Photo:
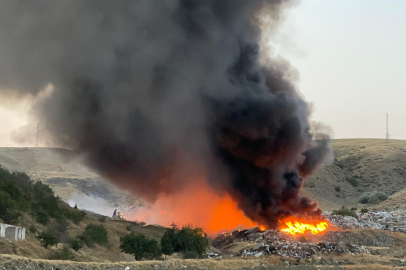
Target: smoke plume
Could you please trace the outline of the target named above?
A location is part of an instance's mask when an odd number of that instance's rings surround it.
[[[126,189],[150,202],[154,202],[160,194],[172,195],[203,175],[207,183],[221,196],[229,195],[252,221],[274,227],[279,218],[290,215],[317,215],[321,213],[314,201],[298,196],[304,178],[311,174],[330,153],[328,137],[312,133],[309,121],[311,109],[295,89],[294,79],[298,75],[287,61],[271,55],[265,34],[276,31],[285,9],[292,4],[289,0],[91,0],[16,0],[0,2],[0,88],[19,96],[35,95],[51,84],[54,88],[52,94],[36,103],[32,112],[60,146],[75,150],[84,155],[89,166],[120,187]]]

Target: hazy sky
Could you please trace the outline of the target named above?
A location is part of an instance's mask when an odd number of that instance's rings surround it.
[[[299,5],[288,12],[286,21],[282,28],[277,40],[277,51],[297,68],[301,77],[299,86],[306,99],[314,104],[314,120],[321,121],[331,126],[335,134],[334,138],[385,138],[385,129],[386,113],[389,113],[389,128],[392,139],[406,139],[406,53],[406,0],[303,0]],[[0,146],[11,146],[15,145],[9,138],[10,131],[24,124],[27,120],[28,109],[27,102],[20,104],[17,109],[0,98]]]
[[[299,70],[301,78],[299,85],[302,92],[308,101],[313,103],[315,108],[314,119],[328,124],[333,128],[336,138],[385,138],[386,113],[389,113],[389,129],[392,139],[406,139],[406,0],[303,0],[299,6],[291,10],[282,29],[280,53],[286,58]]]

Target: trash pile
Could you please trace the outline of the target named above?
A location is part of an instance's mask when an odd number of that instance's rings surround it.
[[[278,230],[269,230],[262,232],[257,228],[252,229],[236,231],[218,236],[213,242],[213,246],[217,248],[223,248],[229,244],[239,242],[257,243],[253,248],[241,250],[232,256],[246,257],[251,256],[258,258],[264,255],[276,255],[284,257],[290,257],[298,259],[303,259],[312,257],[314,255],[328,254],[333,253],[339,254],[346,253],[368,253],[368,250],[364,246],[356,245],[351,243],[322,241],[316,244],[308,241],[305,237],[298,237],[300,238],[291,237]]]
[[[300,259],[310,258],[315,255],[328,254],[334,253],[338,254],[343,253],[351,254],[370,253],[365,246],[375,246],[392,248],[394,245],[393,239],[383,232],[377,232],[372,234],[356,231],[331,230],[324,235],[310,236],[300,236],[296,237],[288,235],[278,230],[272,230],[262,231],[258,228],[254,228],[243,230],[237,230],[230,233],[224,233],[218,236],[212,243],[215,248],[223,249],[234,243],[241,242],[251,243],[251,248],[243,249],[232,255],[243,257],[251,256],[259,258],[264,255],[273,255],[284,256]],[[375,229],[406,233],[406,211],[402,210],[388,212],[375,212],[358,214],[358,219],[347,216],[334,215],[325,211],[324,216],[330,223],[336,227],[346,229]],[[209,258],[218,258],[219,254],[211,252]]]
[[[406,233],[406,211],[402,210],[388,212],[384,211],[367,213],[362,214],[358,214],[358,220],[353,217],[336,215],[332,215],[328,212],[325,212],[324,215],[332,224],[338,227],[346,229],[351,228],[369,228],[374,229],[387,230],[393,232],[399,232]]]

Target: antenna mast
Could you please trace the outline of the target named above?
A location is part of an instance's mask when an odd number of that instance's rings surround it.
[[[389,127],[388,112],[386,115],[386,142],[388,142],[390,136],[389,131]]]
[[[40,127],[40,123],[38,123],[37,126],[37,131],[36,142],[36,146],[38,146],[39,142],[39,135]]]

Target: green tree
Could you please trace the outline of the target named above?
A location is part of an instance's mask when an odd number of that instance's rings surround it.
[[[78,238],[82,240],[87,246],[91,247],[95,244],[103,245],[107,245],[108,243],[108,233],[104,225],[100,225],[90,224],[86,226],[85,230]]]
[[[190,225],[183,226],[182,229],[179,229],[176,224],[173,223],[170,229],[167,230],[161,240],[161,249],[164,254],[169,255],[175,252],[184,252],[193,251],[200,255],[204,255],[209,244],[209,242],[204,232],[201,228]]]
[[[38,236],[37,234],[36,239],[40,241],[41,246],[45,248],[49,248],[53,246],[58,244],[57,237],[56,235],[49,231],[45,231],[47,232],[41,232]]]
[[[78,251],[82,248],[83,248],[84,244],[84,242],[79,238],[77,237],[69,240],[69,245],[73,250]]]
[[[174,243],[176,243],[175,230],[176,229],[170,228],[164,234],[161,240],[161,249],[162,253],[166,255],[170,255],[174,253]]]
[[[161,251],[156,240],[146,238],[144,234],[134,234],[133,232],[130,234],[120,238],[120,250],[125,253],[132,254],[136,260],[141,260],[142,258],[151,259],[155,259],[161,257]]]

